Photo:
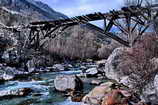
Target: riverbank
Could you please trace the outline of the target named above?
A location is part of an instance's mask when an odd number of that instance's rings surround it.
[[[87,93],[93,88],[94,88],[95,85],[90,85],[91,81],[97,79],[97,77],[93,77],[89,78],[84,77],[82,70],[84,70],[81,68],[92,68],[97,67],[97,64],[95,63],[90,62],[88,63],[83,62],[83,64],[77,64],[79,63],[73,64],[76,66],[70,66],[70,63],[69,66],[71,68],[65,70],[57,71],[48,71],[48,70],[41,72],[33,72],[29,75],[27,75],[27,78],[19,78],[21,77],[5,81],[4,82],[0,84],[0,104],[5,105],[47,105],[78,105],[81,103],[77,102],[72,102],[67,100],[68,97],[65,96],[65,93],[57,92],[54,87],[54,80],[56,76],[63,75],[79,75],[82,80],[84,84],[84,92]],[[21,91],[25,93],[25,95],[21,95],[16,91],[20,89],[29,89],[32,91]]]

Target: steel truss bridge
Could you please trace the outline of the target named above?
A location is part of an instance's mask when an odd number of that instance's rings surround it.
[[[92,14],[89,14],[81,16],[71,17],[73,18],[62,19],[51,21],[40,21],[32,22],[25,26],[15,26],[9,27],[5,26],[0,28],[4,29],[9,30],[19,34],[25,29],[29,30],[28,36],[27,39],[27,43],[29,47],[33,47],[37,49],[42,47],[45,43],[45,39],[50,38],[48,39],[52,39],[63,32],[63,31],[69,27],[76,25],[85,24],[92,28],[93,29],[101,33],[102,33],[99,37],[102,39],[106,37],[112,38],[112,39],[117,41],[125,46],[129,47],[133,45],[136,41],[136,40],[140,38],[146,30],[148,30],[151,25],[153,25],[153,20],[155,20],[158,15],[158,4],[154,4],[156,5],[146,6],[134,6],[124,7],[119,10],[113,10],[107,13],[100,13],[100,12]],[[101,28],[94,25],[89,22],[93,21],[97,21],[98,20],[104,20],[104,29]],[[111,32],[112,28],[117,28],[120,32],[126,36],[126,39],[122,38],[119,36],[115,34],[116,33],[112,31]]]

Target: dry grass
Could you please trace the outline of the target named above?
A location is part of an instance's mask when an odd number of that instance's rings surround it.
[[[116,41],[112,40],[110,44],[108,45],[102,45],[101,48],[98,49],[98,57],[102,59],[107,59],[115,48],[117,48],[121,46],[124,46],[122,45]]]
[[[134,87],[139,89],[140,90],[148,81],[152,80],[154,76],[158,70],[153,69],[153,64],[151,63],[151,59],[158,56],[158,37],[157,39],[156,35],[145,35],[137,42],[133,48],[129,48],[128,53],[124,54],[124,56],[122,56],[122,60],[121,64],[119,64],[118,68],[120,68],[124,75],[130,75],[130,78],[132,82],[133,80]]]
[[[63,35],[59,36],[58,36],[54,39],[49,42],[49,45],[46,45],[50,48],[48,49],[47,49],[50,53],[54,54],[58,54],[59,56],[71,59],[81,59],[92,58],[96,57],[97,53],[98,46],[95,40],[96,40],[96,35],[92,32],[88,30],[83,28],[83,29],[78,26],[77,26],[73,28],[69,28],[71,29],[67,31],[71,33],[66,33],[67,35],[63,37]]]

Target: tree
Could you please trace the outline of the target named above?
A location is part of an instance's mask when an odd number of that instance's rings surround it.
[[[141,5],[143,1],[144,0],[125,0],[125,6],[136,5]]]
[[[130,37],[128,37],[130,44],[132,45],[139,39],[140,39],[143,34],[142,35],[142,31],[143,33],[150,30],[150,31],[158,33],[158,12],[155,16],[155,13],[154,15],[151,9],[152,5],[156,4],[157,2],[158,4],[158,0],[124,0],[124,5],[129,7],[132,6],[141,6],[145,7],[149,10],[149,14],[147,18],[149,20],[144,20],[144,18],[140,16],[139,19],[143,21],[145,25],[138,24],[135,28],[135,32],[134,33],[130,33],[130,35],[129,35]],[[127,26],[128,29],[133,28],[131,27],[135,25],[134,24],[138,23],[137,22],[135,23],[134,21],[130,21],[130,27]],[[126,22],[127,21],[123,22],[126,23]],[[151,11],[151,15],[150,13]],[[137,18],[136,19],[137,21]]]
[[[136,5],[150,5],[154,3],[157,3],[158,1],[158,0],[124,0],[124,2],[125,6]]]

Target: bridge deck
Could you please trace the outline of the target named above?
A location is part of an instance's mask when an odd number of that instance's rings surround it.
[[[110,13],[102,13],[100,12],[92,14],[89,14],[81,16],[71,17],[73,18],[62,19],[51,21],[43,21],[33,22],[29,24],[32,25],[44,25],[49,24],[53,26],[57,26],[61,25],[60,26],[64,25],[79,24],[87,23],[87,22],[100,20],[105,19],[109,19],[114,18],[116,19],[121,18],[125,18],[125,15],[129,15],[129,10],[130,12],[130,16],[133,17],[131,16],[142,15],[139,13],[143,11],[147,9],[145,8],[133,6],[129,7],[131,8],[125,8],[125,7],[118,11],[113,11],[115,10],[108,12]]]

